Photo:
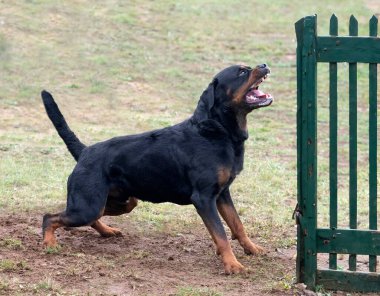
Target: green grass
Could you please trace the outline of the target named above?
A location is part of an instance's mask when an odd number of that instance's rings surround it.
[[[223,295],[219,293],[206,288],[200,289],[201,288],[187,287],[180,287],[175,295],[178,296],[221,296]]]
[[[61,251],[62,247],[59,245],[58,245],[54,247],[48,247],[44,250],[46,254],[53,254],[51,255],[59,254]]]
[[[15,261],[11,259],[0,259],[0,271],[6,271],[4,272],[23,270],[28,269],[27,263],[24,261]]]
[[[47,278],[35,284],[32,288],[34,293],[38,293],[36,294],[43,293],[56,292],[57,295],[61,294],[59,293],[59,289],[56,283],[50,278]]]
[[[83,142],[90,144],[118,135],[137,133],[174,124],[190,116],[202,91],[218,71],[231,64],[241,62],[253,65],[266,62],[272,68],[272,75],[262,88],[274,95],[275,101],[271,107],[253,112],[249,117],[249,129],[250,137],[246,143],[245,167],[232,186],[232,194],[239,212],[249,234],[256,237],[259,242],[268,243],[275,247],[288,247],[295,244],[292,212],[296,203],[296,83],[294,22],[306,15],[318,13],[318,33],[327,35],[330,15],[334,12],[340,20],[339,33],[347,34],[349,17],[353,12],[359,20],[359,34],[366,34],[367,23],[373,12],[369,11],[363,1],[354,0],[342,1],[229,1],[225,0],[165,1],[80,1],[69,0],[58,5],[55,1],[15,1],[2,3],[2,8],[7,11],[6,28],[0,35],[0,68],[3,76],[0,82],[0,173],[0,209],[5,212],[56,211],[64,208],[66,200],[66,181],[75,163],[54,130],[43,109],[39,95],[40,91],[45,88],[53,92],[71,127]],[[173,233],[189,228],[195,223],[202,223],[192,207],[140,203],[131,218],[157,230]],[[328,218],[328,125],[327,68],[322,65],[319,69],[319,143],[319,178],[318,191],[320,225],[326,225]],[[347,180],[348,138],[348,113],[347,92],[347,64],[339,65],[339,101],[340,145],[339,223],[347,226],[348,184]],[[365,227],[368,195],[366,166],[367,86],[365,67],[359,66],[360,111],[358,129],[359,141],[359,186],[360,226]]]
[[[9,291],[9,281],[5,279],[0,277],[0,293],[7,293],[5,292]]]
[[[0,240],[0,247],[3,247],[14,250],[20,250],[24,249],[24,248],[21,241],[20,240],[9,237],[10,238],[4,238]]]
[[[52,279],[48,277],[40,280],[37,282],[30,283],[23,280],[17,277],[6,277],[0,276],[0,295],[66,295],[61,290],[58,284]]]

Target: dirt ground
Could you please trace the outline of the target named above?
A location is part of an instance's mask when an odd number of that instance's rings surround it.
[[[246,256],[234,241],[233,246],[238,259],[247,267],[247,272],[242,275],[227,276],[223,274],[223,267],[219,258],[214,254],[212,242],[204,229],[189,229],[189,233],[181,233],[175,235],[157,234],[148,229],[142,229],[133,224],[128,217],[120,223],[110,218],[103,218],[104,221],[123,230],[123,237],[101,238],[90,226],[68,230],[61,229],[57,231],[59,243],[63,246],[58,252],[46,252],[41,245],[40,215],[33,215],[22,217],[13,215],[0,217],[0,260],[2,264],[0,270],[0,295],[28,294],[51,295],[242,295],[294,295],[294,291],[288,285],[284,274],[294,274],[294,258],[295,250],[273,250],[268,246],[269,253],[259,257]]]

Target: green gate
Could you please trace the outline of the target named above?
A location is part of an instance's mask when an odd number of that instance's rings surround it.
[[[297,280],[306,284],[309,288],[314,289],[321,284],[325,289],[354,291],[380,291],[380,274],[376,272],[376,256],[380,254],[380,234],[377,230],[377,63],[380,63],[380,38],[376,37],[378,20],[374,15],[369,22],[369,36],[358,36],[358,22],[352,15],[349,24],[349,36],[338,36],[338,20],[334,14],[331,18],[329,36],[317,36],[317,16],[308,16],[298,21],[295,25],[297,41],[297,144],[298,204],[294,214],[297,221]],[[329,228],[318,228],[317,216],[317,63],[329,63],[329,101]],[[357,146],[358,142],[357,107],[357,63],[369,63],[369,113],[368,150],[369,168],[368,178],[369,194],[368,201],[369,229],[358,230],[357,217]],[[349,221],[346,228],[338,228],[338,167],[337,163],[338,153],[338,94],[337,90],[338,82],[337,68],[339,63],[347,63],[348,67],[348,114],[349,128],[348,153],[349,181],[348,196],[339,196],[339,198],[348,198]],[[368,255],[368,268],[364,271],[357,271],[357,255]],[[342,270],[337,264],[337,254],[348,254],[348,270]],[[328,267],[320,268],[316,255],[321,253],[328,254]]]

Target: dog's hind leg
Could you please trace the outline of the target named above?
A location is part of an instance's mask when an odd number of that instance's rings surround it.
[[[108,188],[105,181],[98,175],[88,173],[87,171],[80,168],[80,169],[74,171],[72,175],[70,176],[68,184],[68,197],[66,210],[57,214],[46,214],[43,218],[42,231],[43,229],[43,242],[46,247],[54,247],[57,243],[54,233],[57,228],[62,227],[75,227],[91,225],[102,216],[106,201]]]
[[[64,212],[60,212],[62,213],[54,214],[45,214],[43,218],[42,228],[43,236],[43,244],[47,247],[54,247],[58,244],[57,243],[54,233],[56,229],[65,225],[61,220],[61,218],[64,214]]]
[[[124,214],[129,213],[136,207],[138,203],[138,199],[134,197],[129,197],[126,201],[122,201],[112,198],[109,194],[103,216],[116,216]]]
[[[106,206],[103,213],[104,216],[116,216],[131,212],[137,205],[138,199],[134,197],[129,197],[127,201],[121,202],[114,198],[109,194],[107,201]],[[93,228],[102,236],[105,237],[118,236],[123,235],[119,229],[108,226],[102,222],[101,223],[100,219],[94,222],[91,226]]]
[[[101,214],[101,210],[88,212],[88,209],[83,209],[83,212],[86,211],[85,213],[70,211],[65,211],[55,214],[48,214],[44,215],[43,220],[42,228],[43,236],[43,244],[47,247],[55,247],[57,244],[57,242],[54,234],[55,230],[61,227],[77,227],[91,225],[98,219]]]
[[[121,236],[122,234],[120,230],[119,229],[108,226],[102,222],[98,219],[90,226],[95,229],[100,235],[104,237]]]

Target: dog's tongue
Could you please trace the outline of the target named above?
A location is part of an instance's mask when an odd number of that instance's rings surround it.
[[[255,97],[259,98],[262,97],[266,97],[267,95],[265,93],[258,89],[253,89],[252,91]]]

